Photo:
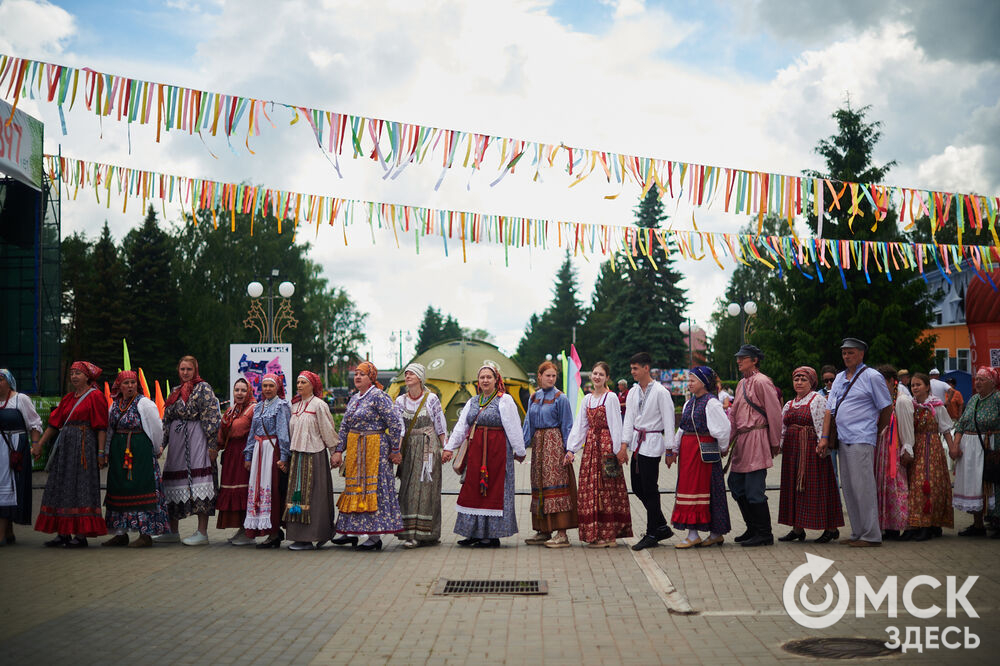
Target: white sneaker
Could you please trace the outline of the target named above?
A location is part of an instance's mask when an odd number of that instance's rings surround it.
[[[196,531],[194,534],[181,540],[184,545],[191,546],[201,546],[210,544],[207,535],[197,532]]]
[[[162,534],[153,536],[151,540],[155,543],[165,544],[174,543],[179,543],[181,540],[178,533],[168,532]]]
[[[248,537],[244,532],[233,537],[229,540],[230,544],[234,546],[244,546],[255,545],[257,542],[255,538]]]

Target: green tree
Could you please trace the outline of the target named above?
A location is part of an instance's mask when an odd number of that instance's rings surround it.
[[[81,327],[87,287],[92,283],[90,255],[93,244],[81,232],[76,232],[70,236],[62,240],[60,246],[60,257],[61,269],[60,273],[62,298],[61,311],[63,313],[62,334],[63,377],[65,377],[69,364],[78,359],[84,358],[84,345],[90,342],[83,339],[83,331]]]
[[[418,328],[416,354],[420,354],[441,341],[462,338],[463,332],[457,320],[450,314],[446,316],[438,309],[428,304],[423,320]]]
[[[853,268],[842,273],[836,268],[780,269],[770,270],[753,264],[735,271],[726,296],[739,303],[745,295],[756,295],[760,310],[754,321],[751,340],[767,354],[762,367],[788,394],[792,369],[803,364],[817,368],[825,362],[840,366],[839,342],[847,335],[864,339],[870,346],[866,359],[870,364],[889,363],[899,366],[929,367],[934,339],[922,332],[930,326],[934,298],[923,281],[910,273],[893,272],[892,281],[876,270],[868,275]],[[809,173],[822,177],[854,182],[881,182],[895,162],[876,167],[872,155],[880,135],[880,123],[867,121],[868,106],[857,110],[848,105],[832,114],[838,125],[837,133],[819,142],[816,151],[826,159],[827,173]],[[830,212],[824,226],[824,237],[890,241],[907,239],[898,226],[896,211],[891,210],[873,231],[874,216],[866,204],[863,215],[849,224],[848,208],[842,199],[840,209]],[[718,330],[713,343],[717,363],[721,361],[722,343]],[[811,218],[807,224],[815,231],[817,222]],[[723,317],[721,306],[715,321]],[[724,344],[732,348],[733,340]]]
[[[623,372],[633,354],[642,351],[650,353],[655,367],[668,368],[686,365],[687,350],[678,327],[684,319],[683,313],[690,302],[679,285],[681,275],[674,267],[673,251],[669,257],[663,256],[661,251],[655,250],[650,253],[656,262],[641,254],[632,258],[636,267],[616,255],[617,267],[621,274],[621,282],[614,282],[618,293],[610,297],[613,314],[609,328],[600,338],[615,341],[607,351],[607,360],[616,373]],[[667,218],[663,210],[663,206],[655,191],[651,189],[635,209],[637,226],[646,229],[658,229]]]
[[[128,329],[127,321],[129,313],[127,296],[125,292],[125,271],[120,252],[105,221],[100,237],[89,253],[88,282],[77,285],[76,296],[78,300],[77,316],[81,356],[71,360],[87,360],[101,367],[103,371],[102,380],[112,382],[123,362],[122,341]]]
[[[625,286],[621,271],[616,269],[613,261],[606,261],[601,266],[595,285],[591,306],[587,311],[577,339],[577,349],[585,368],[589,368],[600,359],[608,362],[615,345],[615,336],[613,328],[617,298],[624,292]],[[628,368],[612,366],[612,372],[620,379]]]
[[[122,242],[126,273],[125,292],[128,298],[129,313],[127,335],[131,360],[134,367],[141,367],[149,382],[159,379],[164,387],[163,380],[174,381],[177,360],[181,354],[174,329],[179,309],[177,291],[173,286],[171,271],[171,257],[173,250],[170,235],[159,226],[154,208],[150,205],[142,225],[128,232]]]
[[[329,353],[346,353],[357,359],[357,348],[364,340],[364,315],[356,311],[349,298],[342,290],[331,288],[321,274],[321,267],[308,258],[309,243],[294,242],[293,223],[285,221],[283,234],[277,233],[278,219],[255,216],[253,234],[249,215],[235,214],[236,231],[213,228],[211,211],[199,211],[196,224],[186,215],[184,222],[172,235],[175,248],[171,270],[178,290],[183,296],[183,304],[173,330],[178,339],[181,352],[198,357],[201,375],[221,394],[228,392],[230,343],[257,342],[257,334],[243,326],[251,303],[245,291],[249,282],[270,276],[274,268],[279,271],[278,281],[291,281],[296,287],[290,302],[298,322],[282,331],[281,341],[293,344],[293,370],[310,369],[323,376]],[[333,348],[345,339],[347,352]],[[344,325],[334,332],[335,321]],[[345,312],[349,305],[353,312]]]
[[[584,313],[577,292],[577,277],[568,251],[557,273],[555,283],[552,290],[553,298],[548,308],[539,315],[532,315],[515,354],[515,359],[525,368],[534,368],[545,359],[546,354],[556,355],[563,350],[568,351],[573,337],[573,329],[582,324]]]

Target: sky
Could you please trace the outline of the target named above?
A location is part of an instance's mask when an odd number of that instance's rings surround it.
[[[837,130],[831,114],[849,98],[853,106],[870,105],[869,119],[883,123],[876,162],[898,161],[887,178],[890,185],[996,195],[1000,189],[1000,2],[912,1],[717,0],[661,2],[637,0],[387,1],[130,0],[76,1],[0,0],[0,52],[150,80],[361,115],[661,158],[790,174],[824,167],[814,146]],[[255,154],[220,141],[172,132],[157,145],[153,129],[98,118],[78,109],[66,114],[67,134],[62,135],[56,107],[26,99],[18,107],[46,122],[45,152],[173,174],[357,199],[584,222],[629,225],[640,193],[637,187],[613,188],[593,178],[570,190],[563,175],[551,172],[541,183],[513,176],[490,188],[491,176],[453,169],[435,191],[440,169],[421,164],[388,181],[375,161],[343,159],[340,178],[317,148],[305,122],[290,127],[281,117],[252,143]],[[398,347],[389,336],[402,331],[404,357],[409,358],[424,310],[429,304],[457,317],[463,327],[487,329],[503,351],[513,352],[531,314],[544,310],[551,300],[552,279],[564,255],[557,249],[511,250],[509,267],[499,246],[472,247],[464,264],[460,254],[427,242],[418,255],[411,242],[359,226],[349,228],[346,247],[340,228],[299,235],[331,284],[346,288],[360,310],[369,313],[367,352],[380,367],[395,366]],[[705,329],[730,276],[709,260],[677,262],[691,303],[687,316]],[[63,232],[97,235],[106,219],[118,240],[142,219],[135,206],[125,215],[85,197],[63,203]],[[736,232],[747,218],[664,200],[669,224],[687,230],[693,214],[701,230]],[[589,304],[599,261],[576,257],[580,299]],[[168,220],[179,219],[179,210],[167,208]]]

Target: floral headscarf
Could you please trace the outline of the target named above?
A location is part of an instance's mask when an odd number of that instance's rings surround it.
[[[102,372],[101,368],[87,361],[76,361],[71,366],[71,370],[75,369],[83,373],[87,378],[89,384],[94,385]]]
[[[121,392],[121,384],[125,381],[130,379],[138,381],[138,372],[130,370],[126,370],[119,372],[110,389],[112,397],[117,398]]]
[[[375,387],[381,390],[385,387],[378,382],[378,372],[376,366],[369,361],[364,361],[357,366],[355,372],[369,377]]]
[[[265,382],[269,381],[275,384],[277,388],[277,397],[283,399],[285,398],[285,389],[283,380],[273,373],[268,373],[263,376],[261,380],[261,386]]]
[[[10,387],[11,391],[16,391],[16,383],[14,378],[12,374],[9,369],[5,368],[0,368],[0,375],[6,380]]]
[[[818,385],[818,376],[816,371],[812,367],[806,366],[800,366],[793,371],[792,376],[794,380],[794,376],[802,375],[810,382],[811,389],[815,390]]]
[[[197,360],[192,357],[184,357],[178,364],[178,370],[181,363],[188,362],[192,364],[194,368],[194,375],[192,379],[183,383],[172,391],[165,401],[165,406],[169,406],[179,399],[186,403],[190,398],[192,392],[195,386],[203,381],[199,373],[199,366]]]
[[[982,376],[993,383],[995,388],[1000,388],[1000,367],[981,366],[977,371],[976,376]]]
[[[498,367],[493,361],[485,361],[483,365],[477,370],[477,391],[478,389],[478,376],[482,371],[484,369],[490,369],[496,380],[496,389],[498,394],[506,393],[506,388]]]
[[[310,371],[302,371],[297,378],[305,378],[311,384],[313,391],[313,395],[321,399],[323,390],[321,378],[315,373]],[[297,395],[292,399],[293,404],[302,400],[301,396]]]

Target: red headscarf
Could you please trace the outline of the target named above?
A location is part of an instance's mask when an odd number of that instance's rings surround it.
[[[239,403],[234,399],[230,407],[222,417],[220,441],[225,441],[234,421],[241,416],[246,409],[255,404],[255,400],[248,381],[241,377],[234,384],[244,383],[247,387],[247,394],[243,401]]]
[[[165,406],[168,406],[180,399],[186,403],[190,398],[192,392],[195,386],[203,381],[199,374],[199,366],[197,360],[190,356],[186,356],[178,363],[178,370],[181,362],[190,362],[194,367],[194,376],[191,380],[184,382],[178,387],[174,389],[165,401]]]
[[[818,378],[817,373],[814,368],[807,366],[802,366],[795,369],[792,374],[793,380],[795,376],[801,375],[805,376],[810,383],[811,388],[815,390],[818,384]]]
[[[261,380],[261,384],[266,381],[270,381],[274,382],[277,388],[277,396],[283,400],[285,397],[285,389],[283,380],[274,373],[268,373],[263,376]]]
[[[136,371],[128,370],[119,372],[110,389],[112,397],[116,398],[120,395],[122,382],[130,379],[138,381],[138,375]]]
[[[481,366],[477,372],[477,391],[478,389],[478,375],[484,369],[489,369],[495,377],[496,383],[496,390],[498,394],[506,393],[506,388],[498,367],[495,363],[488,361]]]
[[[71,364],[71,370],[75,369],[83,373],[87,378],[89,384],[94,385],[97,379],[102,373],[102,369],[87,361],[77,361]]]
[[[374,385],[381,390],[385,387],[378,382],[378,372],[376,366],[369,361],[365,361],[358,365],[355,372],[369,377]]]
[[[976,374],[981,375],[993,382],[993,383],[996,388],[1000,388],[1000,367],[992,367],[983,365],[979,368]]]
[[[306,378],[312,386],[314,396],[321,399],[323,390],[322,385],[322,380],[317,374],[310,371],[301,371],[298,378]],[[292,401],[293,404],[300,402],[302,398],[297,394]]]

